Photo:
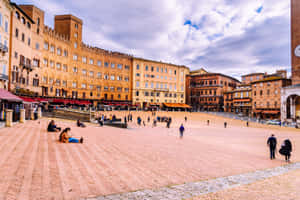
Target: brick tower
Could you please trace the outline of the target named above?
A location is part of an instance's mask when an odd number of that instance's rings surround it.
[[[292,64],[292,78],[293,84],[300,84],[300,1],[298,0],[291,0],[291,52],[292,58],[291,56]]]

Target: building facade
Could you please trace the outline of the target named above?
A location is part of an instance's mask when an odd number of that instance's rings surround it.
[[[271,77],[265,78],[259,81],[252,82],[251,85],[252,91],[253,113],[254,116],[260,118],[280,118],[281,96],[281,88],[291,85],[291,80],[275,76],[276,77]]]
[[[8,52],[10,48],[10,31],[11,17],[12,7],[9,0],[0,0],[0,88],[6,89],[8,88],[8,84],[9,78],[8,79],[9,71],[9,52]]]
[[[244,74],[241,78],[242,80],[242,84],[251,84],[251,82],[256,81],[262,80],[263,79],[265,74],[263,73],[253,73],[245,75]]]
[[[187,103],[192,106],[194,110],[217,111],[224,111],[224,92],[234,90],[240,82],[236,79],[229,76],[218,73],[206,73],[198,74],[193,72],[187,76],[187,89],[186,87],[187,95]]]
[[[238,86],[233,90],[228,92],[224,92],[224,111],[226,112],[237,113],[241,113],[246,116],[250,116],[252,113],[252,92],[251,85],[245,85],[243,84]]]
[[[185,103],[185,80],[186,76],[189,72],[188,68],[184,66],[180,66],[166,63],[149,60],[138,58],[133,58],[133,68],[132,85],[133,103],[138,105],[143,108],[154,106],[161,106],[165,103]]]
[[[9,81],[9,90],[10,90],[16,93],[41,94],[41,89],[39,86],[39,74],[40,60],[41,54],[40,50],[36,45],[37,42],[41,43],[42,39],[43,38],[39,37],[37,32],[35,23],[28,13],[15,3],[10,3],[13,7],[13,11],[11,15],[11,38],[10,42],[11,48],[10,47]],[[40,38],[39,41],[37,41],[37,38]]]

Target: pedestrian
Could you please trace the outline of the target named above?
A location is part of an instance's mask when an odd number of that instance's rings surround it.
[[[273,159],[275,159],[275,153],[277,144],[277,140],[275,136],[274,135],[273,133],[268,139],[267,142],[268,147],[269,145],[270,153],[270,157],[271,161]]]
[[[157,122],[154,118],[153,123],[153,127],[156,127],[157,123]]]
[[[227,122],[224,122],[224,128],[227,128]]]
[[[179,129],[180,135],[181,140],[183,138],[183,134],[185,129],[184,128],[183,124],[182,123]]]
[[[124,123],[127,124],[127,117],[125,115],[124,119]]]
[[[285,160],[286,162],[290,162],[290,160],[292,149],[292,145],[290,140],[289,139],[285,139],[283,143],[280,150],[279,149],[279,153],[285,156]]]
[[[185,115],[185,122],[187,122],[187,117]]]
[[[145,128],[146,125],[144,119],[143,121],[143,125]]]
[[[249,122],[247,120],[246,125],[248,128],[249,126]]]
[[[210,121],[210,120],[207,120],[207,124],[209,127]]]
[[[150,121],[150,117],[148,115],[148,119],[147,120],[149,124]]]
[[[170,123],[171,123],[169,119],[168,118],[166,124],[168,129],[169,127],[170,129]]]

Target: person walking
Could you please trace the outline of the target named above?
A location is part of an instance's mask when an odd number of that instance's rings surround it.
[[[246,124],[247,127],[249,127],[249,121],[247,121]]]
[[[224,128],[227,128],[227,122],[224,122]]]
[[[180,135],[180,139],[184,138],[183,137],[184,130],[185,130],[183,125],[182,123],[179,129]]]
[[[210,120],[207,120],[207,124],[209,127],[210,121]]]
[[[275,153],[277,144],[277,140],[275,136],[274,135],[273,133],[268,139],[267,142],[268,147],[269,145],[270,153],[270,157],[271,161],[273,159],[275,159]]]
[[[286,162],[290,162],[290,160],[292,149],[292,145],[290,140],[289,139],[285,139],[283,143],[280,150],[279,149],[280,154],[284,155],[285,156],[285,160]]]
[[[187,122],[187,117],[185,115],[185,122]]]

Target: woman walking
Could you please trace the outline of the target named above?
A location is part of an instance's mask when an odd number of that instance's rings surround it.
[[[279,153],[285,156],[285,160],[286,162],[290,162],[290,160],[292,149],[292,145],[290,140],[289,139],[285,139],[283,143],[280,150],[279,149]]]

